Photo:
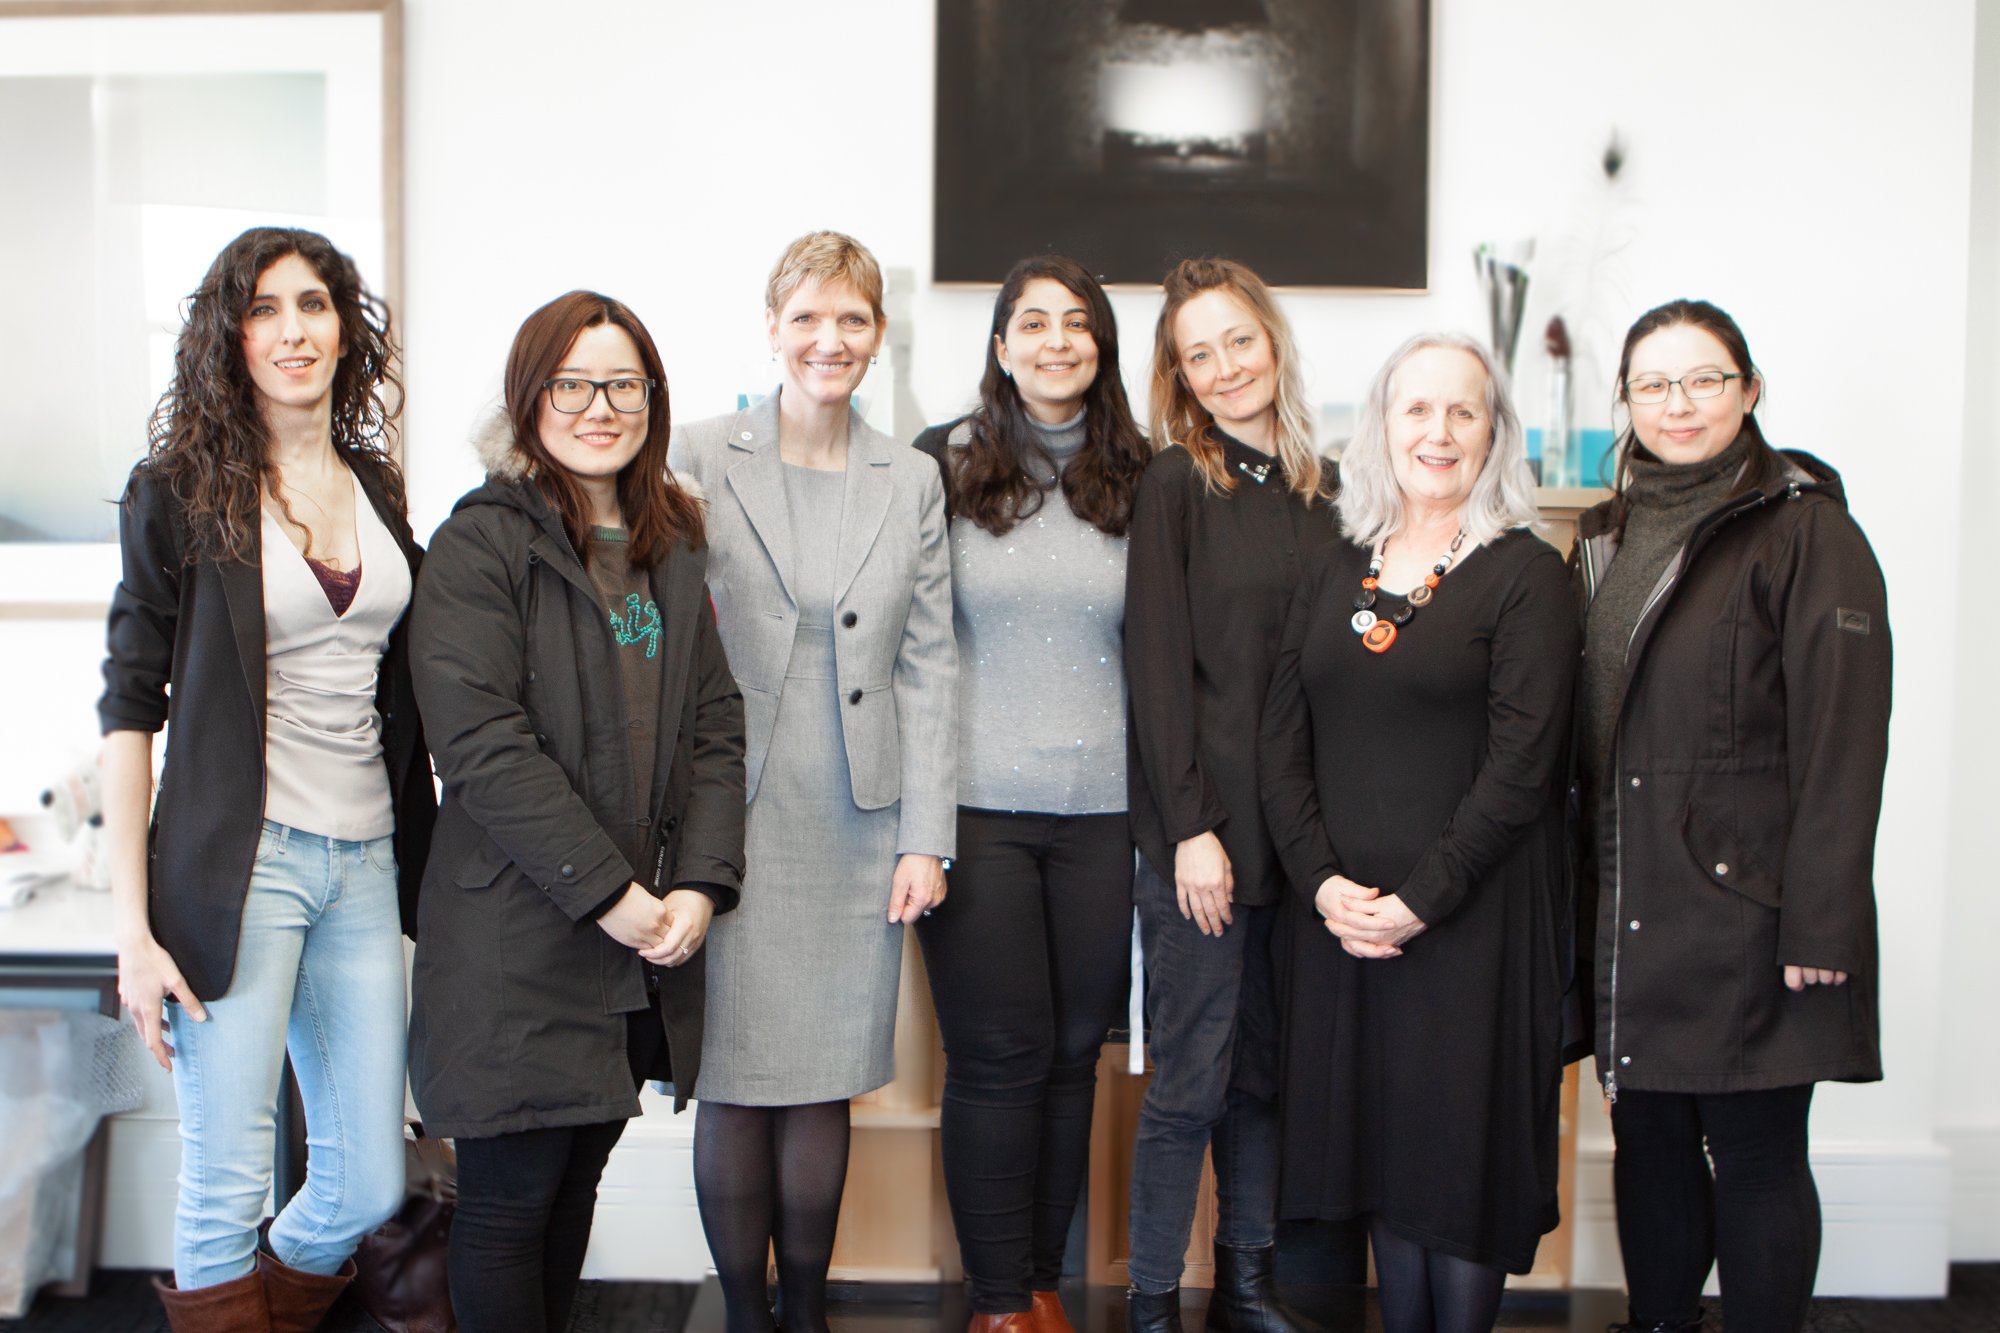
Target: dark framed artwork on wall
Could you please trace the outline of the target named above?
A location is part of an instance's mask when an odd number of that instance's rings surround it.
[[[1221,255],[1247,263],[1273,284],[1417,290],[1427,286],[1431,0],[938,0],[933,273],[936,281],[997,281],[1024,254],[1070,253],[1113,282],[1156,283],[1173,261],[1192,255]]]

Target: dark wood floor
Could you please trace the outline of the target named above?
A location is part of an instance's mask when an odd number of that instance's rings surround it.
[[[1930,1301],[1823,1300],[1815,1303],[1810,1333],[2000,1333],[2000,1264],[1954,1266],[1949,1297]],[[589,1282],[580,1295],[569,1333],[721,1333],[723,1323],[720,1293],[712,1280],[702,1285]],[[0,1320],[0,1333],[163,1333],[167,1328],[144,1273],[99,1272],[89,1299],[43,1298],[22,1321]],[[955,1289],[841,1287],[831,1322],[838,1333],[957,1333],[968,1318],[963,1293]],[[1608,1290],[1555,1294],[1510,1294],[1499,1328],[1550,1333],[1597,1333],[1623,1316],[1622,1294]],[[1377,1333],[1381,1324],[1367,1290],[1341,1287],[1288,1288],[1287,1299],[1329,1333]],[[1124,1333],[1122,1293],[1114,1288],[1075,1288],[1065,1293],[1065,1302],[1079,1333]],[[381,1333],[374,1320],[343,1302],[324,1325],[325,1333]],[[1205,1296],[1188,1293],[1186,1328],[1198,1331]],[[1711,1309],[1709,1328],[1724,1329],[1718,1313]]]

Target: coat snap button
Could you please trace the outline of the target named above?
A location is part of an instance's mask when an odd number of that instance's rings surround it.
[[[858,705],[861,701],[864,693],[859,689],[855,689],[849,695],[848,702],[853,705]]]
[[[1719,862],[1715,865],[1714,870],[1716,874],[1720,876],[1728,874],[1729,870],[1728,864]]]
[[[842,624],[847,627],[854,627],[858,622],[858,616],[856,612],[850,610],[843,615],[842,620]]]
[[[1636,932],[1641,929],[1641,922],[1635,919],[1629,922],[1629,930]]]
[[[573,878],[575,873],[574,866],[566,863],[560,867],[560,873],[563,878]]]
[[[677,817],[669,816],[664,822],[663,826],[667,832],[671,833],[677,828]]]
[[[1641,778],[1634,776],[1630,778],[1630,786],[1634,788],[1639,788],[1642,784]]]
[[[548,738],[545,733],[537,733],[536,736],[538,743],[547,744]]]
[[[753,439],[753,433],[747,430],[742,432],[741,433],[740,438],[744,441],[749,441]]]
[[[1631,1056],[1624,1056],[1619,1058],[1621,1066],[1628,1066],[1631,1062]]]
[[[527,561],[531,566],[539,563],[540,558],[538,553],[532,551],[528,554]]]
[[[537,672],[532,669],[528,671],[526,678],[528,682],[533,683],[537,680]]]

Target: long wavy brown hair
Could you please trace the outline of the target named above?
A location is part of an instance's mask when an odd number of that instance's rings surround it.
[[[634,566],[650,566],[663,559],[676,541],[696,550],[705,543],[704,525],[699,502],[673,480],[666,464],[670,424],[668,387],[662,359],[646,327],[625,304],[596,292],[579,290],[564,294],[532,313],[521,326],[510,350],[504,377],[505,408],[516,445],[530,459],[530,476],[556,510],[579,558],[587,557],[592,508],[581,486],[551,455],[540,437],[540,411],[545,399],[544,384],[562,364],[576,340],[587,328],[615,324],[632,338],[648,377],[654,381],[646,436],[636,456],[616,475],[617,498],[628,533],[628,558]]]
[[[372,469],[396,513],[407,515],[404,476],[391,454],[402,403],[399,358],[387,306],[365,288],[355,264],[322,235],[304,229],[260,227],[243,232],[220,252],[195,292],[184,303],[184,324],[175,346],[173,378],[148,423],[149,453],[140,466],[164,480],[183,509],[188,525],[187,560],[254,561],[259,557],[259,494],[266,490],[283,504],[279,470],[269,456],[269,434],[242,346],[242,325],[263,272],[293,254],[311,266],[330,293],[344,346],[332,383],[331,434],[335,449],[350,467]]]
[[[1009,272],[996,298],[980,389],[981,408],[970,418],[970,445],[949,452],[953,510],[997,537],[1040,510],[1049,491],[1058,484],[1072,512],[1111,536],[1123,535],[1129,529],[1133,497],[1150,452],[1132,414],[1120,375],[1116,321],[1102,286],[1079,262],[1062,256],[1039,256],[1020,261]],[[1043,277],[1059,283],[1082,303],[1098,355],[1097,375],[1085,393],[1084,443],[1053,484],[1040,482],[1024,465],[1031,451],[1039,449],[1033,423],[1013,382],[998,362],[998,345],[1028,284]]]

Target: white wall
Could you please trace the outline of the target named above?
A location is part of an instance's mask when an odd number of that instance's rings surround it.
[[[1285,297],[1308,355],[1312,401],[1355,401],[1386,350],[1419,326],[1478,327],[1469,253],[1479,241],[1539,237],[1545,272],[1523,339],[1524,407],[1535,421],[1538,331],[1554,303],[1582,314],[1586,411],[1604,400],[1622,326],[1647,305],[1680,295],[1710,297],[1738,315],[1766,372],[1769,434],[1835,463],[1888,574],[1898,643],[1896,705],[1880,871],[1887,1082],[1822,1089],[1814,1122],[1830,1222],[1823,1291],[1941,1292],[1950,1194],[1939,1126],[1985,1159],[2000,1198],[2000,1080],[1990,1018],[2000,1007],[1992,964],[1992,745],[2000,720],[1989,693],[1992,600],[1980,561],[1961,572],[1960,528],[1980,532],[2000,491],[1986,388],[1995,368],[1994,145],[1981,139],[1981,240],[1973,241],[1974,0],[1930,0],[1900,7],[1892,24],[1856,0],[1634,7],[1561,0],[1437,0],[1431,292],[1420,296],[1296,292]],[[406,233],[410,475],[420,534],[476,479],[464,430],[494,392],[511,332],[533,306],[573,286],[597,286],[632,303],[661,342],[681,417],[715,413],[770,379],[759,306],[765,270],[786,239],[814,225],[852,230],[889,265],[929,272],[932,0],[887,0],[838,14],[794,0],[703,6],[624,0],[407,0]],[[914,302],[916,397],[934,420],[962,407],[978,370],[990,289],[921,287]],[[92,667],[69,637],[0,622],[0,687],[17,698],[74,697]],[[1157,295],[1132,288],[1113,295],[1127,338],[1127,383],[1138,391]],[[1984,128],[1994,126],[1993,0],[1981,0]],[[1623,184],[1605,191],[1595,164],[1614,127],[1628,146]],[[1579,1195],[1586,1253],[1604,1254],[1603,1192]],[[646,168],[618,174],[600,164],[609,144],[648,145]],[[1959,1253],[2000,1255],[1978,1216],[1960,1219]],[[0,752],[0,797],[22,789],[20,756]],[[1022,200],[1023,237],[1058,200]],[[1986,447],[1967,453],[1968,420]]]
[[[2000,1260],[2000,1059],[1992,1020],[2000,1011],[2000,968],[1994,968],[1989,950],[2000,937],[2000,833],[1992,817],[1993,755],[2000,750],[2000,711],[1991,704],[1995,662],[2000,660],[2000,626],[1983,576],[1963,578],[1955,602],[1958,676],[1953,700],[1951,778],[1943,807],[1948,821],[1948,869],[1938,1092],[1938,1137],[1951,1153],[1953,1178],[1951,1257],[1962,1260]],[[2000,368],[2000,2],[1981,0],[1977,35],[1965,401],[1966,445],[1959,510],[1966,550],[1978,564],[1977,534],[1988,531],[2000,496],[2000,419],[1992,400]]]

